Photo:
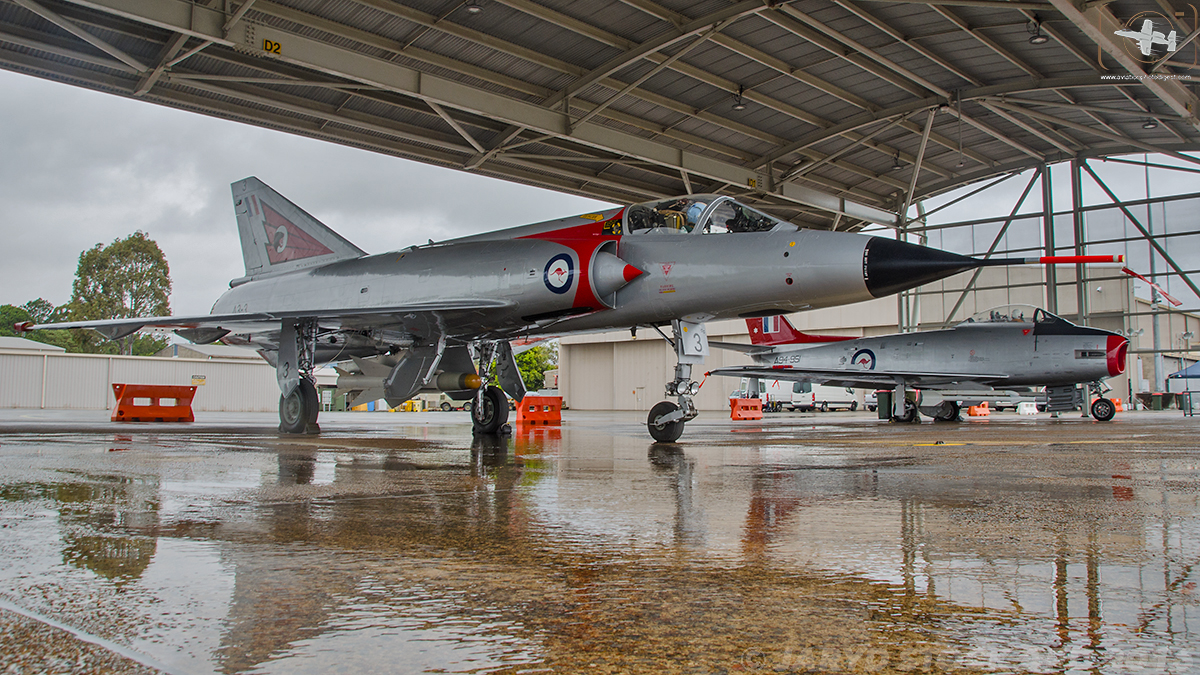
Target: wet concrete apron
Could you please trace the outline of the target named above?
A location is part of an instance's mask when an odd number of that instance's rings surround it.
[[[888,425],[864,415],[769,416],[763,423],[732,423],[709,414],[690,424],[680,445],[650,445],[639,414],[569,413],[564,427],[521,431],[502,441],[473,439],[461,414],[326,415],[321,436],[284,438],[258,419],[188,426],[0,422],[0,672],[178,672],[182,673],[637,672],[1200,672],[1200,610],[1194,568],[1200,560],[1200,441],[1195,424],[1175,414],[1127,413],[1111,424],[999,415],[958,425]]]

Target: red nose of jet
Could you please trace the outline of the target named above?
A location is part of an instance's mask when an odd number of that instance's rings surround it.
[[[1116,335],[1110,335],[1107,339],[1107,360],[1108,372],[1110,376],[1120,375],[1124,372],[1126,365],[1126,358],[1128,347],[1128,340],[1122,336]]]

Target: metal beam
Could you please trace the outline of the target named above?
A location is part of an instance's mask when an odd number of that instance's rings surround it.
[[[1039,80],[1044,78],[1043,74],[1012,52],[976,28],[972,28],[967,21],[948,8],[935,7],[934,10],[1002,58],[1003,58],[1035,79]],[[1115,133],[1121,134],[1118,130],[1114,129],[1103,119],[1093,114],[1089,114],[1097,123]],[[1074,99],[1065,92],[1055,90],[1054,93],[1070,103],[1075,103]]]
[[[906,220],[906,226],[920,219],[925,219],[937,212],[967,199],[994,186],[1007,181],[1020,174],[1014,172],[1003,176],[992,181],[933,209],[924,213],[920,218],[914,218]],[[931,228],[927,226],[919,227],[906,230],[911,233],[921,233]]]
[[[859,138],[853,142],[819,160],[795,167],[781,175],[779,181],[787,181],[801,177],[849,152],[858,147],[864,145],[878,135],[894,127],[903,121],[906,117],[901,117],[881,126],[867,135]]]
[[[920,143],[916,161],[913,168],[903,207],[899,210],[897,223],[902,226],[907,217],[907,213],[912,201],[928,142],[930,133],[938,109],[930,109],[927,116]]]
[[[1067,127],[1125,145],[1131,145],[1149,152],[1165,154],[1189,162],[1200,164],[1200,159],[1124,136],[1120,136],[1060,118],[1024,108],[1000,101],[996,101],[995,105],[1019,114],[1053,124]]]
[[[589,147],[651,162],[672,171],[687,170],[691,175],[744,186],[757,176],[752,170],[609,127],[590,124],[571,130],[568,114],[428,74],[358,52],[267,26],[242,22],[246,30],[236,30],[228,36],[219,35],[226,18],[220,12],[179,0],[78,0],[81,4],[170,30],[237,47],[264,58],[278,60],[389,91],[580,143]],[[893,213],[793,184],[781,185],[776,195],[788,201],[868,221],[890,224],[896,220]],[[275,54],[263,50],[263,44],[279,44],[281,53]],[[690,29],[686,27],[680,31],[689,34],[702,30],[708,23]],[[734,6],[744,13],[750,11],[747,2]],[[717,14],[728,19],[732,8]]]
[[[1073,154],[1080,148],[1072,148],[1055,139],[1009,113],[1005,110],[986,101],[981,101],[980,104],[997,115],[1047,143],[1057,148],[1061,151],[1068,154]],[[1036,158],[1037,155],[1030,154]]]
[[[1053,210],[1052,175],[1049,165],[1043,163],[1039,169],[1042,182],[1043,230],[1044,255],[1049,256],[1056,256]],[[1045,268],[1046,290],[1046,310],[1053,314],[1058,314],[1058,294],[1057,271],[1055,265],[1050,265]]]
[[[1003,0],[868,0],[875,2],[901,4],[907,4],[937,6],[952,6],[975,7],[1003,9],[1019,9],[1037,11],[1055,12],[1054,6],[1048,3],[1010,2]]]
[[[483,146],[455,120],[439,105],[431,101],[426,101],[426,104],[472,146],[478,152],[485,152]]]
[[[17,4],[49,21],[66,31],[140,72],[148,71],[149,67],[136,58],[85,30],[64,17],[33,0],[11,0]]]
[[[1200,289],[1173,259],[1169,254],[1147,230],[1140,222],[1107,186],[1086,162],[1079,162],[1082,166],[1112,201],[1143,236],[1147,241],[1172,269],[1179,275],[1181,279],[1196,296],[1200,298]]]
[[[722,9],[692,21],[666,34],[643,43],[615,57],[576,80],[546,104],[552,105],[608,77],[653,53],[658,52],[687,38],[720,24],[764,11],[769,6],[762,0],[742,0],[736,4]]]
[[[715,25],[702,33],[691,42],[672,55],[604,101],[598,104],[572,124],[572,128],[584,124],[648,80],[668,68],[677,61],[697,47],[705,43],[708,38],[736,20],[731,18]]]
[[[140,96],[148,92],[166,71],[170,61],[179,51],[190,38],[184,34],[178,34],[161,50],[158,60],[158,65],[149,72],[145,74],[135,89],[134,96]]]
[[[1147,88],[1189,125],[1200,131],[1200,120],[1196,115],[1199,100],[1181,83],[1174,80],[1161,80],[1149,78],[1141,63],[1125,51],[1125,45],[1118,43],[1115,38],[1115,31],[1122,29],[1122,24],[1116,20],[1107,7],[1095,7],[1085,10],[1078,9],[1074,0],[1049,0],[1053,5],[1082,32],[1128,72],[1139,79],[1139,84]]]
[[[1133,110],[1066,102],[1037,100],[1017,97],[1005,97],[997,99],[1003,102],[1026,105],[1075,110],[1082,110],[1111,115],[1122,115],[1136,117],[1140,120],[1151,118],[1158,121],[1175,120],[1174,116],[1161,115],[1143,109]]]
[[[1040,173],[1034,173],[1017,202],[984,255],[984,259],[990,258],[998,247],[1021,207],[1028,196],[1034,184],[1040,177]],[[982,273],[983,268],[976,268],[972,276],[963,289],[952,309],[945,315],[947,323],[962,306],[967,296]]]
[[[877,110],[879,106],[844,89],[725,34],[717,33],[711,36],[710,41],[804,84],[866,110]],[[527,0],[496,0],[503,4],[602,43],[625,50],[633,49],[634,42]],[[743,95],[746,100],[795,117],[800,120],[819,127],[832,126],[832,122],[748,89]],[[732,83],[685,63],[670,63],[672,70],[723,90],[733,90]],[[653,3],[643,0],[637,3],[638,8],[679,26],[688,21],[688,17]],[[868,143],[864,145],[890,157],[898,152],[898,148],[876,143]],[[646,56],[648,60],[664,65],[666,57],[657,53]],[[939,167],[929,167],[931,171],[947,177],[950,173]],[[849,133],[845,136],[852,141],[860,140],[856,134]],[[842,167],[868,177],[866,172],[848,167]],[[722,117],[719,126],[731,127],[730,123]],[[903,152],[903,158],[910,162],[915,158]],[[705,121],[713,122],[712,116],[704,116]]]

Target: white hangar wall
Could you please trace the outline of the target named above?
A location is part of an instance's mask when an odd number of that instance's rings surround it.
[[[11,351],[2,351],[0,355],[0,408],[109,409],[115,402],[112,390],[112,383],[171,385],[192,385],[193,376],[203,376],[205,384],[198,387],[193,406],[194,411],[218,412],[268,412],[277,410],[279,395],[274,369],[264,362],[244,359],[195,359],[93,355]]]

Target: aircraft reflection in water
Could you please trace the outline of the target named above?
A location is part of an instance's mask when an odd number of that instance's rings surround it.
[[[893,419],[906,422],[919,421],[917,411],[941,421],[959,421],[960,406],[1006,398],[1013,401],[1031,397],[1030,386],[1046,386],[1048,411],[1076,409],[1077,383],[1088,383],[1094,393],[1101,394],[1104,379],[1124,373],[1128,339],[1113,332],[1073,324],[1044,310],[1029,305],[1010,305],[982,312],[947,330],[924,331],[863,338],[807,335],[796,330],[784,317],[747,320],[752,345],[710,342],[715,347],[746,352],[755,360],[755,366],[715,368],[710,374],[759,379],[815,382],[843,387],[894,388]],[[1113,419],[1116,406],[1102,395],[1091,404],[1092,415],[1103,422]],[[905,396],[913,388],[919,389],[918,396]]]
[[[720,195],[694,195],[535,224],[370,256],[253,177],[232,184],[246,273],[217,301],[210,315],[138,318],[17,326],[21,331],[43,328],[92,328],[115,340],[145,327],[165,327],[196,343],[220,341],[253,346],[277,369],[282,432],[317,431],[318,404],[312,370],[322,363],[353,360],[353,389],[362,401],[383,397],[394,407],[424,390],[443,391],[456,400],[473,399],[472,418],[478,433],[496,433],[508,418],[505,392],[519,402],[526,393],[509,340],[608,329],[671,326],[678,364],[665,392],[677,402],[664,401],[653,407],[646,426],[656,441],[675,441],[697,412],[691,398],[700,390],[691,372],[707,355],[706,321],[775,315],[878,298],[983,266],[1036,263],[1045,259],[981,260],[880,237],[804,229]],[[1112,257],[1083,256],[1062,262],[1112,261]]]
[[[931,448],[918,460],[834,432],[807,446],[768,430],[709,452],[684,452],[677,446],[636,444],[601,429],[579,427],[520,434],[511,441],[479,436],[467,461],[456,438],[440,437],[387,450],[378,439],[333,438],[337,451],[282,444],[265,452],[201,446],[159,447],[137,441],[126,446],[151,458],[137,478],[88,473],[86,452],[41,452],[42,440],[5,444],[7,455],[54,470],[52,483],[6,483],[0,546],[9,562],[0,577],[8,591],[43,612],[77,605],[88,616],[121,616],[122,622],[98,625],[119,637],[135,626],[140,648],[160,661],[181,664],[180,641],[191,649],[187,671],[288,673],[422,671],[457,672],[536,666],[567,673],[593,662],[621,672],[662,672],[685,660],[699,670],[738,667],[805,672],[866,658],[900,671],[973,668],[1027,671],[1182,672],[1189,668],[1197,606],[1191,597],[1193,562],[1200,557],[1200,504],[1188,488],[1189,460],[1147,445],[1122,464],[1097,430],[1088,444],[1036,450],[1018,444],[988,456]],[[82,536],[155,542],[153,546],[126,547],[133,572],[117,582],[99,567],[64,561],[66,527]],[[72,511],[71,522],[15,517],[45,507]],[[91,510],[93,533],[77,532]],[[985,499],[978,489],[981,475],[989,481]],[[163,556],[187,546],[189,556]]]

